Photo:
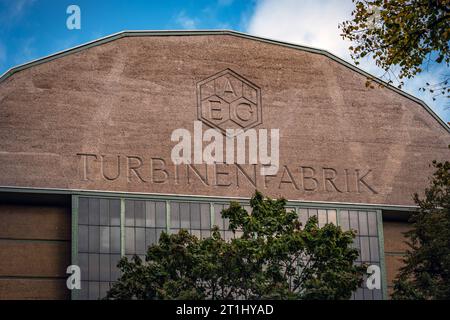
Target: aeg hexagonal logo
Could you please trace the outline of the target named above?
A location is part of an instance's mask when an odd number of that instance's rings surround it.
[[[235,129],[234,131],[239,133],[241,128],[244,131],[262,123],[262,114],[261,89],[251,82],[230,69],[226,69],[201,81],[197,85],[197,95],[198,119],[211,127],[219,129],[222,133],[226,134],[226,129]]]

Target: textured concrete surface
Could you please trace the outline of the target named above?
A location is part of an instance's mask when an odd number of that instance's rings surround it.
[[[65,282],[67,276],[66,269],[71,259],[71,249],[70,242],[71,234],[70,221],[70,208],[47,206],[6,205],[0,204],[0,299],[67,299],[69,295]]]
[[[229,35],[137,37],[124,38],[59,58],[18,72],[0,84],[0,186],[38,187],[225,196],[250,196],[255,187],[268,194],[295,200],[328,201],[405,205],[413,204],[411,194],[424,188],[430,173],[429,163],[434,159],[440,160],[449,159],[450,134],[419,104],[389,89],[369,89],[365,87],[366,77],[322,55]],[[242,166],[248,177],[232,165],[180,167],[176,171],[169,157],[174,143],[170,141],[171,132],[177,128],[192,129],[197,116],[196,83],[228,68],[261,88],[262,122],[254,128],[280,128],[280,169],[277,176],[264,178],[256,172],[256,181],[251,182],[254,173],[252,166]],[[333,185],[329,179],[335,176]]]
[[[406,222],[394,221],[388,221],[384,220],[383,222],[384,244],[385,256],[386,274],[387,278],[388,290],[389,295],[391,295],[393,290],[393,282],[397,276],[400,268],[404,265],[403,262],[404,256],[406,252],[409,248],[405,241],[404,233],[410,229],[411,225]]]

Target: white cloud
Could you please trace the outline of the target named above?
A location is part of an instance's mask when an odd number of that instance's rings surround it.
[[[17,16],[21,15],[24,11],[26,9],[30,6],[36,1],[34,0],[15,0],[12,5],[10,14],[14,15],[12,16]]]
[[[351,0],[331,0],[327,1],[321,0],[264,0],[258,2],[254,14],[249,22],[248,28],[248,32],[253,34],[287,41],[319,48],[326,49],[343,58],[348,57],[348,42],[343,41],[339,35],[338,24],[350,16],[353,4]]]
[[[192,30],[197,28],[197,25],[198,21],[194,18],[192,18],[186,15],[187,14],[183,11],[180,11],[175,18],[175,22],[179,25],[184,29],[188,29]]]
[[[34,4],[35,0],[16,0],[12,1],[4,0],[0,0],[2,3],[3,11],[0,15],[0,19],[2,20],[3,27],[6,27],[10,24],[20,19],[29,8]]]
[[[353,64],[348,51],[349,43],[340,36],[341,32],[338,28],[338,24],[350,18],[354,5],[351,0],[260,0],[257,4],[254,12],[247,23],[247,32],[256,35],[313,47],[327,50],[337,56]],[[448,103],[444,98],[435,103],[429,95],[418,91],[427,81],[434,83],[438,82],[438,77],[432,73],[424,73],[411,80],[406,82],[404,90],[426,101],[428,105],[446,121],[450,121],[450,112],[447,107]],[[376,76],[381,76],[384,72],[374,64],[373,60],[367,58],[360,62],[358,67]]]

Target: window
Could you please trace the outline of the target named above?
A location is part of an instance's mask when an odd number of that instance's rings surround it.
[[[157,243],[162,232],[176,233],[183,228],[199,238],[209,237],[212,226],[217,225],[222,236],[226,240],[230,240],[241,235],[241,231],[237,230],[235,234],[228,229],[229,223],[228,219],[223,218],[221,213],[230,203],[226,201],[190,201],[186,198],[178,200],[140,199],[129,198],[123,199],[79,196],[78,201],[78,264],[81,268],[82,288],[78,294],[78,299],[98,299],[104,297],[112,284],[121,275],[116,265],[122,256],[131,257],[136,254],[144,259],[148,247]],[[374,210],[340,209],[335,208],[307,206],[293,203],[288,205],[285,209],[296,212],[303,229],[309,217],[316,216],[321,227],[328,223],[338,225],[344,230],[353,230],[357,233],[352,246],[360,252],[356,263],[374,264],[380,266],[382,258],[380,252],[379,232],[378,228],[380,213]],[[382,290],[367,290],[364,280],[363,285],[353,295],[352,299],[382,299]],[[242,203],[243,207],[251,214],[251,209],[248,203]]]

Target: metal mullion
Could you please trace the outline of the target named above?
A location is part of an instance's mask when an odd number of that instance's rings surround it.
[[[379,254],[380,262],[379,260],[381,274],[382,296],[383,301],[388,299],[387,284],[387,277],[385,260],[384,245],[384,236],[382,216],[382,211],[380,210],[376,210],[377,226],[378,241],[379,249]]]
[[[71,235],[72,240],[71,247],[71,264],[79,266],[78,261],[78,217],[79,203],[78,205],[79,197],[76,195],[72,195],[71,198],[72,203],[71,214],[72,212],[71,220],[72,226],[71,230],[72,234]],[[78,300],[80,290],[76,289],[71,290],[71,300]],[[80,274],[81,278],[84,276]]]
[[[120,253],[121,257],[124,257],[125,255],[125,198],[120,198]]]

